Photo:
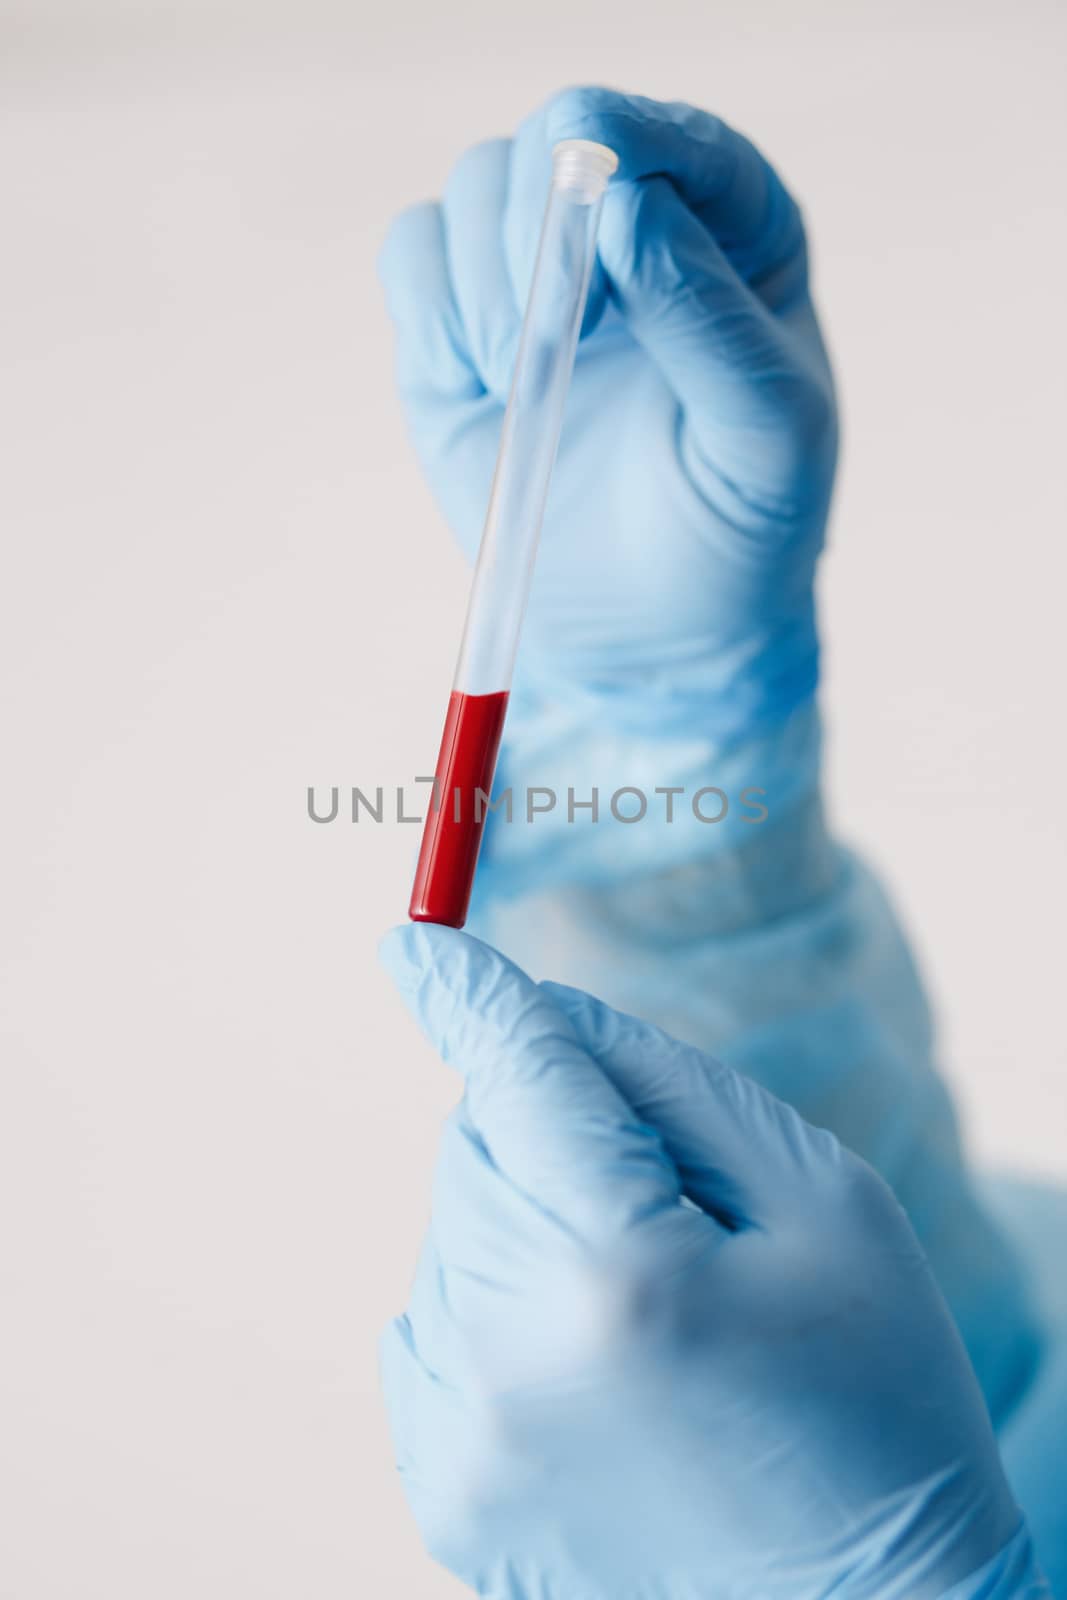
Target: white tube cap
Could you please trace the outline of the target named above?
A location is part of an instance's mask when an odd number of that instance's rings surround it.
[[[590,204],[599,199],[618,166],[618,156],[609,147],[592,141],[573,139],[555,143],[552,153],[554,187],[574,192],[577,199]]]

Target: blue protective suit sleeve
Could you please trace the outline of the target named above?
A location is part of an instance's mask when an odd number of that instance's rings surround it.
[[[1025,1528],[1019,1531],[1011,1542],[979,1572],[946,1593],[942,1600],[1052,1600],[1053,1594],[1046,1576],[1039,1566],[1032,1541]]]
[[[1029,1278],[1043,1329],[1042,1356],[1032,1381],[1000,1431],[1001,1451],[1012,1486],[1039,1534],[1041,1558],[1056,1595],[1067,1594],[1067,1493],[1064,1488],[1064,1466],[1067,1454],[1067,1191],[1046,1185],[1000,1178],[983,1182],[980,1189],[990,1211],[1012,1243]]]

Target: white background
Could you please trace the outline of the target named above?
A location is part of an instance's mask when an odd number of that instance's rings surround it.
[[[402,1302],[424,1213],[436,1129],[455,1092],[375,970],[375,939],[405,908],[415,829],[311,825],[305,786],[406,781],[433,757],[462,614],[466,576],[414,467],[391,386],[389,337],[373,257],[392,211],[437,189],[466,143],[509,130],[543,95],[568,82],[599,81],[714,108],[754,136],[779,164],[809,213],[820,297],[841,380],[847,442],[823,591],[835,814],[889,874],[927,961],[944,1019],[945,1058],[983,1162],[1065,1176],[1064,481],[1064,10],[1056,4],[650,1],[342,5],[26,1],[0,7],[2,446],[3,1057],[0,1114],[0,1600],[288,1600],[458,1592],[424,1560],[392,1472],[374,1372],[377,1328]]]

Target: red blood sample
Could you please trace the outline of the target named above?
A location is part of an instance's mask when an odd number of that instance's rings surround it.
[[[450,698],[437,765],[433,797],[427,814],[409,909],[409,918],[460,928],[465,923],[487,811],[486,798],[476,799],[476,790],[489,797],[508,701],[507,691],[476,696],[453,690]]]

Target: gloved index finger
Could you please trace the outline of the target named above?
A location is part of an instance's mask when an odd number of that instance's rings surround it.
[[[777,266],[803,243],[800,212],[772,167],[749,140],[714,115],[680,102],[664,103],[602,87],[576,87],[557,94],[520,126],[513,146],[511,183],[506,228],[509,265],[520,293],[532,270],[538,206],[543,200],[551,148],[559,140],[579,137],[608,145],[620,157],[615,183],[667,176],[691,210],[706,225],[742,276],[750,282]]]
[[[751,241],[767,221],[769,192],[773,183],[785,190],[772,167],[746,137],[712,114],[680,102],[663,103],[592,86],[565,91],[548,104],[547,131],[551,142],[566,138],[586,138],[610,145],[619,156],[618,180],[638,180],[652,176],[668,176],[687,204],[713,228],[718,243],[725,250]]]
[[[599,1243],[625,1232],[643,1219],[679,1203],[679,1177],[656,1132],[642,1123],[577,1039],[568,1018],[527,975],[492,948],[464,933],[430,924],[412,924],[393,930],[382,943],[381,956],[413,1014],[444,1059],[460,1069],[466,1080],[467,1114],[497,1168],[535,1204],[582,1240]]]

